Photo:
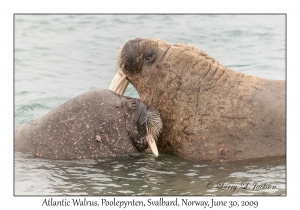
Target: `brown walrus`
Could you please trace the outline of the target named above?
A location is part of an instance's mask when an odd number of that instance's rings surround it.
[[[176,44],[172,45],[159,39],[136,39],[127,42],[120,50],[117,61],[117,68],[120,69],[111,85],[110,89],[122,94],[127,86],[126,79],[135,87],[139,94],[140,99],[155,107],[160,112],[164,127],[157,143],[158,151],[177,155],[187,159],[196,160],[223,161],[237,160],[260,157],[285,155],[286,147],[286,126],[285,81],[265,79],[232,70],[222,65],[209,55],[201,50],[186,44]]]
[[[94,90],[78,96],[59,106],[48,113],[29,124],[15,128],[15,151],[30,153],[42,158],[57,159],[97,159],[107,157],[123,156],[145,150],[149,144],[155,156],[159,155],[154,141],[160,131],[162,124],[159,114],[153,107],[146,104],[137,99],[121,96],[109,90]]]

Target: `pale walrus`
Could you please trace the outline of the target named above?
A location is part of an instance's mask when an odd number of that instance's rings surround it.
[[[136,39],[127,42],[121,49],[118,57],[117,68],[120,69],[111,85],[110,89],[122,94],[127,84],[126,79],[135,87],[139,94],[140,99],[155,107],[160,113],[164,127],[157,143],[160,152],[171,153],[187,159],[196,160],[222,161],[237,160],[260,157],[285,155],[286,147],[286,128],[285,81],[273,80],[261,78],[232,70],[220,64],[213,58],[201,50],[186,44],[176,44],[172,45],[159,39]]]
[[[159,113],[153,107],[146,104],[137,99],[117,95],[109,90],[94,90],[81,95],[74,98],[54,109],[47,114],[39,118],[27,125],[15,128],[15,150],[17,151],[30,153],[42,158],[57,159],[98,159],[104,157],[110,157],[121,156],[145,150],[148,146],[148,142],[155,156],[159,155],[154,141],[159,133],[162,125]]]

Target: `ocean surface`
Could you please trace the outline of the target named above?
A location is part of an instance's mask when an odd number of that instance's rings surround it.
[[[14,114],[15,126],[21,126],[29,123],[72,98],[88,91],[98,89],[107,89],[116,72],[115,67],[118,50],[128,40],[138,38],[159,38],[171,43],[187,43],[201,49],[229,68],[265,78],[285,80],[286,76],[285,62],[286,42],[285,15],[14,15]],[[157,159],[147,152],[122,158],[110,158],[98,160],[77,160],[71,161],[39,159],[31,155],[14,152],[14,195],[21,195],[166,195],[286,195],[286,157],[263,158],[227,163],[193,162],[172,155],[162,154]],[[139,98],[136,90],[130,85],[124,95]]]

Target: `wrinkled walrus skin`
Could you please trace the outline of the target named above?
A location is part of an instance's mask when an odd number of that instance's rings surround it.
[[[158,112],[152,107],[136,99],[120,96],[108,90],[94,90],[76,97],[54,109],[47,114],[39,118],[27,125],[15,128],[15,151],[30,153],[42,158],[57,159],[97,159],[107,157],[123,156],[145,150],[148,146],[145,136],[146,135],[145,126],[149,114]]]
[[[117,67],[122,70],[138,92],[141,100],[156,108],[160,113],[164,127],[157,143],[160,152],[174,154],[190,160],[225,161],[238,160],[271,156],[278,156],[285,155],[286,147],[286,115],[285,92],[285,81],[265,79],[232,70],[222,65],[205,52],[187,44],[176,44],[172,45],[159,39],[136,39],[127,42],[121,49],[118,56]]]

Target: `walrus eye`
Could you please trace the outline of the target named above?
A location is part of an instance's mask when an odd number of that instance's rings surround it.
[[[129,107],[134,110],[138,109],[139,105],[139,102],[136,100],[131,100],[129,103]]]
[[[152,62],[155,60],[155,56],[153,51],[151,48],[149,51],[145,53],[145,57],[147,61]]]

